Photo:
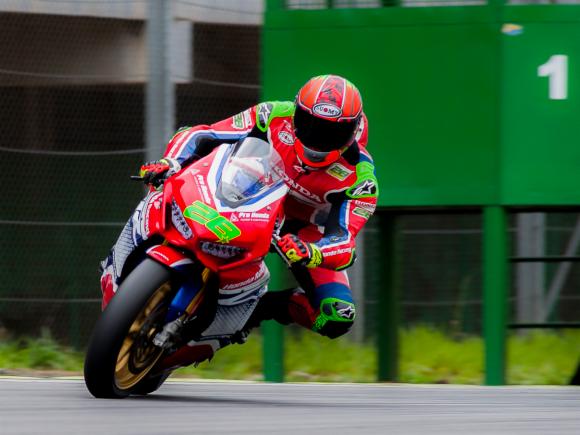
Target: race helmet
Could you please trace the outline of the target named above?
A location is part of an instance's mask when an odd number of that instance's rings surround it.
[[[298,158],[304,165],[315,168],[325,167],[338,160],[353,142],[362,116],[362,99],[359,91],[351,82],[342,77],[334,75],[322,75],[310,79],[300,90],[296,98],[296,109],[293,120],[295,134],[297,138],[294,145]]]

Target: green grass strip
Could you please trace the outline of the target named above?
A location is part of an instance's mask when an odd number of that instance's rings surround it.
[[[483,340],[477,336],[453,337],[435,328],[422,326],[401,330],[400,381],[410,383],[440,383],[481,384],[483,380]],[[286,381],[351,382],[375,382],[377,369],[376,354],[374,345],[355,343],[346,338],[331,340],[306,331],[288,328],[285,345]],[[510,384],[559,385],[567,384],[580,358],[580,330],[563,330],[559,331],[539,331],[511,334],[508,340],[508,380]],[[0,369],[7,373],[23,370],[47,370],[78,373],[82,371],[83,353],[59,345],[46,334],[42,338],[17,340],[0,343]],[[261,336],[255,332],[246,344],[229,346],[218,353],[211,362],[204,362],[198,368],[188,367],[177,371],[176,376],[190,376],[199,378],[262,380],[262,359]]]

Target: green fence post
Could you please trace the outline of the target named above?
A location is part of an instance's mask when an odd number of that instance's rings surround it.
[[[263,339],[263,370],[264,380],[268,382],[284,382],[284,336],[283,325],[279,324],[275,320],[270,320],[262,323],[261,327]]]
[[[395,216],[390,213],[379,213],[374,217],[378,222],[378,237],[380,241],[378,256],[380,267],[375,271],[380,277],[379,283],[383,283],[378,290],[378,306],[376,323],[377,327],[378,381],[396,381],[398,377],[398,340],[399,318],[396,275],[396,249]]]
[[[283,326],[272,320],[262,322],[260,327],[263,340],[262,358],[263,364],[263,372],[264,380],[270,382],[284,382],[284,333]],[[285,268],[279,258],[272,254],[267,256],[266,261],[271,274],[269,286],[269,291],[278,290],[283,289],[285,278]],[[265,12],[272,12],[281,11],[286,8],[286,0],[266,0],[265,5]],[[262,101],[264,98],[264,90],[262,89],[261,95]],[[262,44],[264,39],[262,36]]]
[[[284,330],[282,325],[273,320],[262,322],[261,327],[263,342],[263,370],[264,380],[268,382],[284,382]],[[280,259],[275,255],[270,254],[266,260],[271,276],[269,287],[269,291],[274,291],[283,289],[285,281],[285,267]]]
[[[483,271],[483,280],[484,304],[483,308],[485,351],[485,385],[505,385],[506,328],[507,316],[507,297],[508,275],[507,248],[507,234],[506,213],[503,207],[497,206],[489,206],[484,208]]]

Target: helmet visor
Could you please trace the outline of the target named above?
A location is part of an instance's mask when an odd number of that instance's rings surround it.
[[[315,116],[309,113],[297,103],[294,119],[295,134],[304,146],[314,151],[327,152],[340,149],[352,143],[358,123],[358,118],[344,121],[332,121]]]

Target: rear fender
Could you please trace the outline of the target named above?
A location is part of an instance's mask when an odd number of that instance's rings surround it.
[[[195,264],[194,260],[178,250],[168,245],[155,245],[146,250],[147,256],[160,263],[172,269],[179,271],[183,271],[188,270]]]

